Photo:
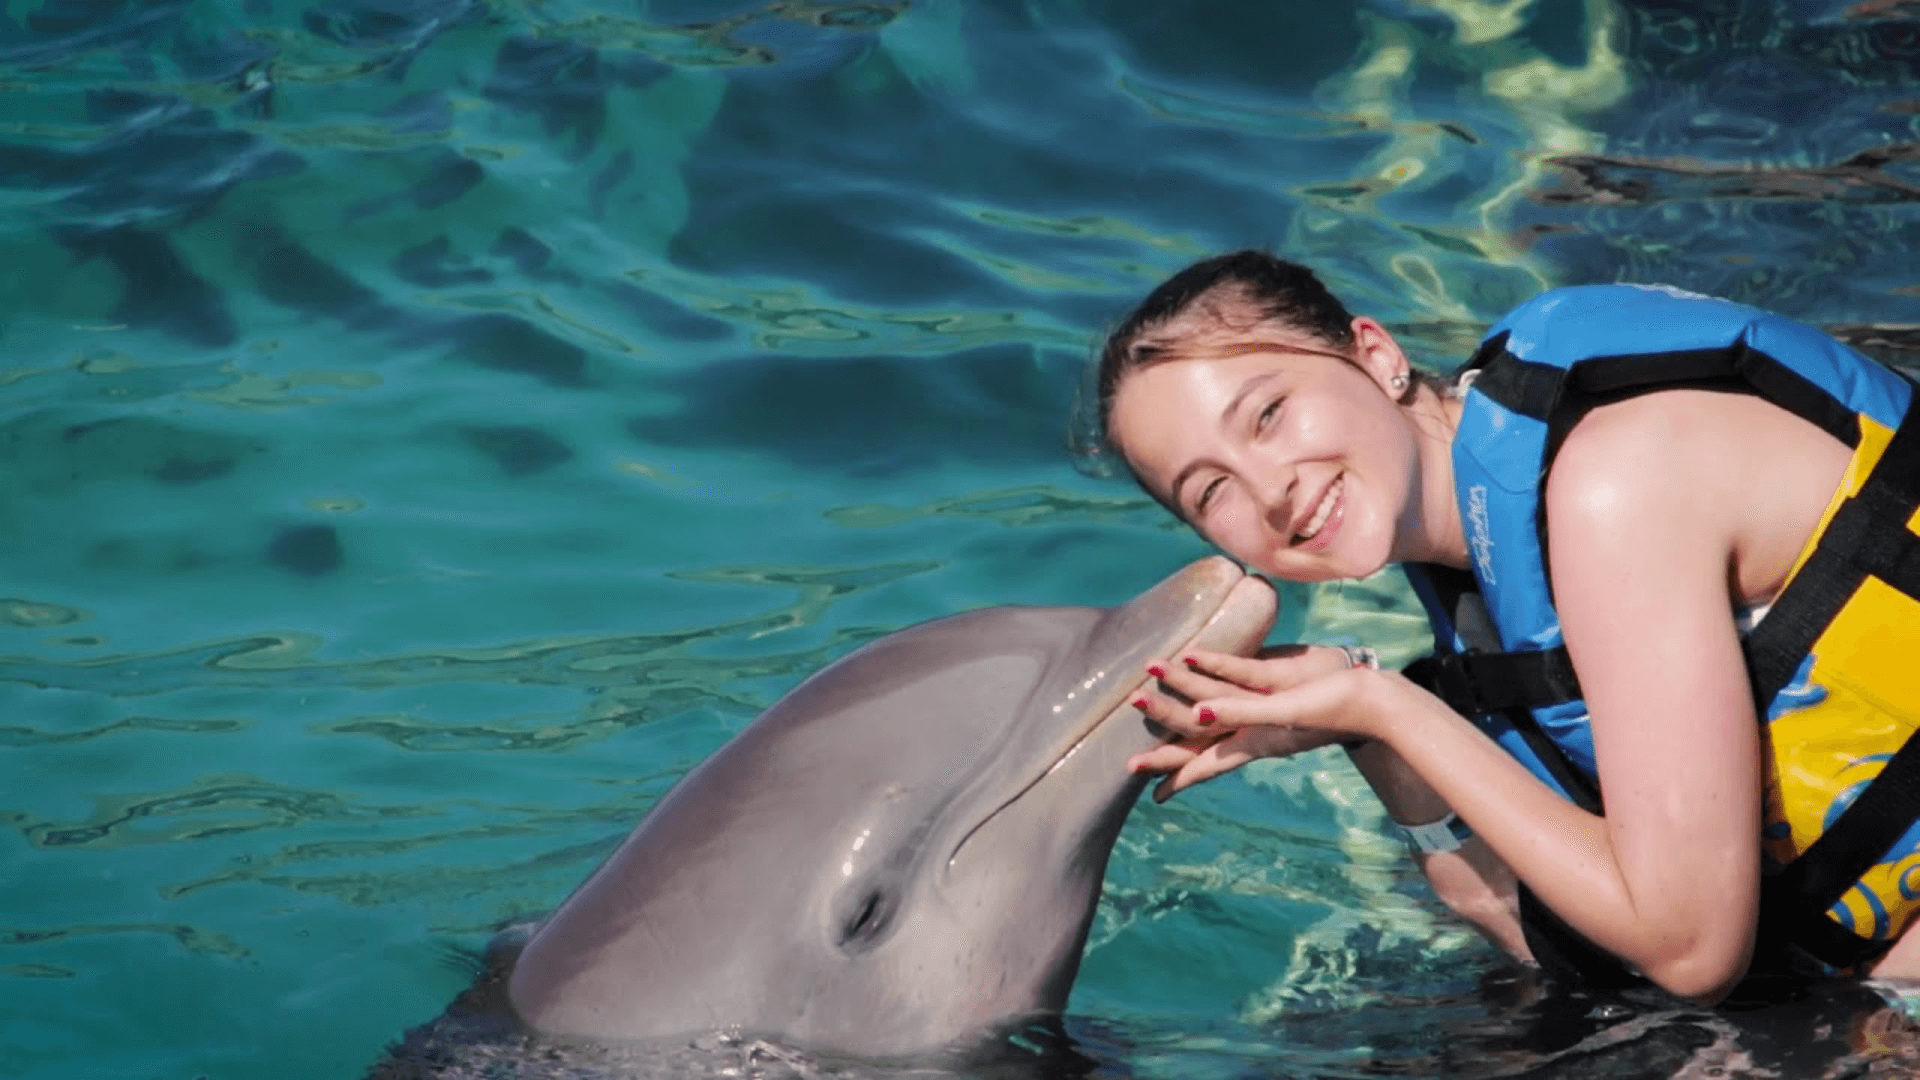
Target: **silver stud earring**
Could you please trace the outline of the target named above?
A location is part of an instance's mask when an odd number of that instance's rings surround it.
[[[1390,380],[1390,387],[1396,393],[1400,393],[1405,391],[1409,384],[1409,376],[1404,372],[1393,375]]]

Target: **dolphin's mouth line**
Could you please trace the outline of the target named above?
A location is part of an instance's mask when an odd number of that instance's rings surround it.
[[[963,834],[951,850],[945,864],[950,869],[972,838],[1004,812],[1057,772],[1093,738],[1127,708],[1134,682],[1116,685],[1103,696],[1099,711],[1092,713],[1098,718],[1080,732],[1068,747],[1035,776],[1004,799]],[[1246,579],[1243,577],[1228,588],[1195,629],[1167,647],[1161,654],[1181,652],[1196,646],[1221,617],[1235,602]]]
[[[1089,739],[1115,717],[1124,701],[1124,695],[1114,695],[1114,703],[1098,714],[1099,718],[1076,738],[1071,745],[1037,775],[1010,795],[984,816],[960,838],[950,853],[946,863],[950,869],[960,853],[971,839],[997,817],[1056,772],[1084,746]]]

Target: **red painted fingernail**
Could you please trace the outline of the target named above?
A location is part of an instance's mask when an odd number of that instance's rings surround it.
[[[1132,702],[1132,706],[1136,709],[1144,712],[1149,706],[1149,701],[1143,697]]]
[[[1189,656],[1183,658],[1182,662],[1190,668],[1199,668],[1199,663],[1196,658]]]
[[[1212,724],[1217,720],[1214,712],[1210,707],[1202,706],[1197,709],[1197,723],[1203,726]]]
[[[1167,672],[1165,668],[1158,664],[1149,664],[1146,669],[1149,675],[1157,679],[1164,678]]]

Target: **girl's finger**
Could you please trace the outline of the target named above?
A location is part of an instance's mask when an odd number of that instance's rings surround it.
[[[1151,722],[1160,727],[1162,735],[1201,745],[1210,742],[1224,734],[1211,727],[1211,720],[1201,717],[1196,709],[1184,703],[1177,703],[1163,695],[1147,695],[1148,708],[1143,710]]]
[[[1189,786],[1209,780],[1239,768],[1254,760],[1257,755],[1244,748],[1240,740],[1223,740],[1199,754],[1183,766],[1178,776],[1183,786]]]
[[[1194,675],[1261,693],[1269,693],[1279,688],[1278,672],[1273,666],[1287,661],[1258,659],[1200,649],[1191,649],[1177,657],[1179,668]]]
[[[1204,675],[1263,693],[1271,693],[1296,686],[1319,676],[1347,667],[1346,655],[1342,650],[1324,646],[1311,646],[1258,658],[1253,658],[1206,650],[1190,650],[1182,656],[1182,665]]]
[[[1190,701],[1246,692],[1247,688],[1233,682],[1218,679],[1176,660],[1171,662],[1156,662],[1148,665],[1146,671],[1168,689]]]
[[[1184,696],[1175,697],[1157,688],[1156,683],[1148,683],[1135,693],[1130,703],[1151,723],[1162,729],[1160,733],[1186,739],[1199,738],[1209,742],[1213,737],[1197,723],[1190,699]],[[1242,693],[1235,688],[1222,685],[1221,690],[1227,693]]]
[[[1193,723],[1191,706],[1187,701],[1174,699],[1156,688],[1155,684],[1149,683],[1137,690],[1130,702],[1149,722],[1163,729],[1163,733],[1172,733],[1184,736],[1192,733]]]
[[[1362,670],[1351,672],[1342,671],[1305,682],[1296,687],[1261,696],[1239,695],[1197,701],[1193,707],[1195,730],[1224,735],[1226,730],[1251,727],[1282,726],[1365,735],[1365,719],[1356,708],[1359,678],[1373,673]]]
[[[1255,755],[1247,751],[1238,740],[1230,738],[1213,744],[1193,756],[1179,768],[1156,785],[1153,796],[1157,802],[1162,802],[1181,791],[1238,768],[1254,759]]]
[[[1127,768],[1130,773],[1165,774],[1175,772],[1196,756],[1196,749],[1183,743],[1170,743],[1134,755],[1128,759]]]

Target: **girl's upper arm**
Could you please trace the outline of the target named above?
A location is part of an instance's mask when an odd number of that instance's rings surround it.
[[[1573,429],[1550,475],[1545,500],[1551,573],[1562,630],[1588,704],[1612,853],[1636,913],[1657,943],[1641,966],[1674,965],[1662,984],[1708,988],[1738,979],[1750,954],[1758,901],[1761,765],[1758,729],[1733,615],[1729,584],[1741,504],[1717,455],[1732,452],[1684,414],[1685,401],[1654,397],[1597,409]]]

